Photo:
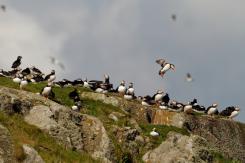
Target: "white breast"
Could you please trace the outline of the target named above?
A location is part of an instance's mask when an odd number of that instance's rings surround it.
[[[168,108],[168,107],[164,105],[160,105],[159,108],[165,110],[169,109]]]
[[[124,95],[124,98],[128,100],[134,99],[133,98],[133,96],[131,95]]]
[[[51,89],[51,87],[45,87],[42,93],[42,95],[48,95],[50,93]]]
[[[19,78],[14,78],[13,81],[14,83],[18,83],[18,85],[21,81],[21,79]]]
[[[78,111],[78,106],[74,105],[73,107],[72,105],[72,110],[76,111],[77,109]]]
[[[142,100],[142,105],[145,106],[150,106],[147,102],[143,101]]]
[[[229,117],[232,118],[236,117],[239,113],[239,111],[233,111]]]
[[[162,99],[164,95],[162,94],[157,94],[155,97],[155,101],[159,101],[162,100]]]
[[[209,114],[207,115],[211,115],[214,114],[217,110],[218,109],[213,107],[209,109],[207,113]]]
[[[88,88],[90,88],[89,84],[87,84],[89,83],[85,81],[83,87]]]
[[[127,91],[128,94],[134,94],[134,88],[129,88]]]
[[[53,82],[56,78],[56,76],[55,75],[51,75],[49,79],[48,78],[48,82]]]
[[[190,105],[186,105],[184,108],[184,112],[188,112],[188,113],[192,111],[192,106]]]
[[[150,134],[152,136],[159,136],[159,133],[155,132],[156,131],[151,131]]]
[[[161,71],[165,72],[169,70],[171,68],[170,64],[166,64],[162,69]]]
[[[118,88],[118,92],[121,93],[125,93],[126,91],[126,87],[124,86],[119,86]]]
[[[21,81],[20,85],[24,86],[28,84],[29,83],[25,80],[23,81]]]

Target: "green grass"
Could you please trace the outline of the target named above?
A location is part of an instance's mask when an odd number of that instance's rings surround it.
[[[239,161],[230,159],[226,159],[222,154],[215,152],[213,152],[214,159],[214,163],[242,163]]]
[[[13,140],[14,144],[14,146],[15,156],[18,161],[22,161],[25,157],[24,152],[23,154],[22,144],[28,144],[35,148],[35,149],[46,162],[64,162],[69,163],[86,162],[88,163],[97,162],[91,158],[88,154],[84,153],[79,153],[70,149],[66,149],[60,145],[56,143],[56,141],[47,134],[42,132],[42,131],[34,126],[27,124],[20,115],[15,115],[11,116],[7,115],[4,113],[0,112],[0,123],[4,125],[9,130]]]
[[[179,128],[172,126],[160,125],[144,124],[140,124],[140,126],[144,134],[145,135],[151,138],[151,142],[155,145],[155,147],[159,145],[164,141],[166,140],[167,134],[171,131],[173,131],[184,135],[188,135],[189,137],[189,134],[187,130],[185,129]],[[150,135],[150,131],[151,132],[153,128],[156,128],[156,131],[160,134],[159,137],[153,137]]]

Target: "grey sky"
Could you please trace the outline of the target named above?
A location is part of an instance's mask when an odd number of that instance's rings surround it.
[[[47,72],[53,68],[57,70],[59,78],[68,78],[73,79],[81,77],[91,79],[102,79],[104,73],[109,73],[115,86],[123,79],[129,82],[131,81],[135,83],[136,92],[138,95],[153,94],[157,89],[161,88],[168,92],[171,97],[184,102],[196,97],[201,104],[208,105],[214,102],[218,102],[221,108],[231,105],[239,105],[242,111],[237,120],[245,122],[245,114],[244,110],[245,102],[243,94],[245,90],[243,83],[245,78],[245,36],[245,0],[156,0],[152,1],[144,0],[58,0],[44,0],[40,1],[26,0],[2,0],[1,3],[7,5],[7,13],[0,12],[0,66],[8,69],[17,55],[23,55],[23,65],[36,65]],[[163,80],[157,74],[160,67],[154,62],[158,58],[164,58],[176,65],[176,72],[168,72]],[[48,60],[48,56],[54,56],[66,64],[67,70],[63,71],[57,67],[53,67]],[[191,73],[195,80],[192,84],[184,82],[184,77],[187,72]],[[174,12],[177,16],[176,22],[172,21],[171,16]]]

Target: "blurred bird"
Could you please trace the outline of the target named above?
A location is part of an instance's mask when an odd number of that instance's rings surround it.
[[[176,21],[177,17],[176,14],[172,14],[171,17],[173,21]]]
[[[60,61],[55,58],[51,56],[50,59],[51,63],[55,65],[58,65],[61,69],[65,70],[65,68],[64,64],[60,62]]]
[[[18,69],[19,65],[20,67],[22,56],[18,56],[17,58],[18,59],[14,61],[11,68],[16,69]]]
[[[159,74],[162,78],[166,72],[171,69],[175,71],[175,66],[174,65],[169,63],[165,63],[163,67],[159,70]]]
[[[164,59],[160,59],[156,60],[156,64],[157,62],[160,66],[161,64],[161,67],[164,67],[165,61]]]
[[[5,5],[1,5],[1,9],[4,13],[6,10],[6,6]]]
[[[190,73],[187,73],[186,76],[186,81],[188,82],[192,82],[193,80],[193,79]]]

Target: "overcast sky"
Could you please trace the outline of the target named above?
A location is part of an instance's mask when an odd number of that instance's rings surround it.
[[[245,75],[245,0],[155,0],[151,1],[146,0],[49,0],[0,0],[0,4],[6,4],[6,12],[0,12],[0,67],[8,70],[18,55],[23,56],[23,67],[34,65],[48,73],[52,69],[56,69],[59,79],[65,78],[72,79],[79,78],[102,79],[104,73],[108,73],[115,87],[123,79],[129,82],[134,82],[137,95],[153,94],[158,89],[163,89],[168,92],[171,98],[184,102],[197,98],[200,104],[207,106],[214,102],[220,103],[220,111],[225,107],[233,105],[241,106],[241,113],[237,119],[245,123],[245,101],[244,97],[245,89],[244,85]],[[154,61],[159,58],[163,58],[176,65],[176,72],[168,72],[163,79],[158,76],[159,67]],[[65,71],[50,64],[48,56],[54,56],[66,65]],[[186,83],[184,79],[187,72],[191,73],[194,79],[194,83]],[[172,22],[171,15],[177,14],[177,20]]]

